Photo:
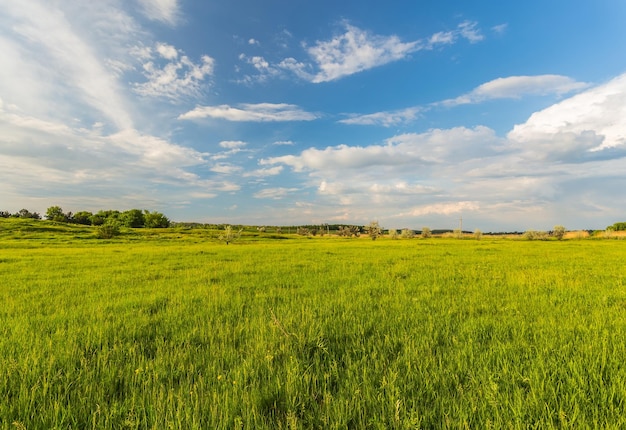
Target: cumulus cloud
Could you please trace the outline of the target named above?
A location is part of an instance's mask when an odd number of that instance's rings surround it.
[[[311,121],[316,119],[317,115],[303,110],[299,107],[295,105],[282,103],[278,104],[268,103],[262,103],[258,104],[240,104],[239,107],[232,107],[228,105],[208,106],[199,106],[192,110],[180,115],[177,119],[190,120],[209,118],[222,119],[230,121],[241,122],[273,122],[296,121]]]
[[[252,66],[256,70],[254,75],[246,74],[243,79],[239,79],[238,82],[243,83],[263,82],[268,80],[270,78],[282,75],[283,71],[281,68],[271,64],[262,56],[248,56],[243,53],[239,55],[239,59]]]
[[[167,43],[157,43],[156,48],[155,48],[158,53],[161,57],[166,59],[169,60],[175,60],[178,56],[178,51],[174,46],[166,44]]]
[[[513,146],[522,149],[530,158],[542,158],[567,162],[593,161],[598,159],[623,157],[626,149],[626,80],[626,73],[606,83],[592,88],[533,114],[526,122],[515,126],[507,136],[512,142]]]
[[[444,106],[455,106],[464,104],[479,103],[488,100],[510,98],[519,98],[523,96],[534,95],[553,95],[561,96],[573,92],[581,90],[589,86],[587,83],[579,82],[571,78],[560,75],[538,75],[534,76],[512,76],[504,78],[499,78],[485,83],[479,86],[470,92],[454,99],[447,100],[437,103]]]
[[[384,145],[357,146],[339,145],[323,149],[309,148],[303,151],[298,155],[288,155],[261,160],[261,164],[284,164],[290,166],[296,171],[313,170],[318,171],[335,171],[344,172],[344,169],[363,169],[371,167],[377,167],[390,166],[396,168],[410,165],[412,170],[421,165],[428,165],[453,160],[463,159],[475,156],[479,153],[484,156],[495,151],[495,147],[500,144],[500,140],[496,137],[494,131],[486,127],[479,126],[472,129],[461,127],[448,130],[433,129],[425,133],[412,133],[395,136],[386,140]]]
[[[173,25],[177,23],[179,19],[179,9],[178,0],[138,0],[141,9],[145,16],[151,20],[158,21],[171,25]]]
[[[103,134],[97,124],[92,129],[74,128],[62,123],[57,123],[2,110],[0,114],[0,126],[3,132],[0,142],[3,150],[0,156],[0,183],[11,183],[11,190],[4,189],[0,194],[7,198],[5,193],[12,192],[11,199],[22,198],[38,191],[32,184],[40,184],[41,188],[53,186],[58,195],[70,196],[81,192],[83,202],[91,201],[93,195],[115,198],[119,202],[123,202],[128,195],[142,196],[141,201],[152,199],[171,199],[170,203],[179,199],[181,186],[188,192],[211,192],[238,189],[238,185],[228,181],[217,182],[205,179],[193,172],[194,168],[208,164],[206,154],[173,143],[163,138],[142,133],[134,129],[127,129],[111,134]],[[15,175],[15,169],[23,170],[21,174]],[[159,194],[155,195],[155,186],[159,187]],[[137,198],[128,204],[134,204],[141,199]],[[30,144],[24,145],[25,139]]]

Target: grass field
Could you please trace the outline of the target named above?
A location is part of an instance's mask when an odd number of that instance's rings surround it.
[[[71,227],[44,222],[0,221],[0,429],[156,429],[453,428],[626,428],[626,241],[618,240],[521,241],[483,237],[482,241],[433,238],[402,240],[379,239],[301,238],[287,235],[247,236],[227,247],[203,229],[129,232],[113,240],[96,240],[90,227]]]

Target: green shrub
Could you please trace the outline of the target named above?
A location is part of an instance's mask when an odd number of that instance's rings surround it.
[[[119,235],[120,233],[120,224],[116,221],[110,220],[97,227],[96,236],[101,239],[109,239]]]

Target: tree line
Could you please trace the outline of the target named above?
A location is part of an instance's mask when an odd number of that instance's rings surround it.
[[[159,212],[139,209],[131,209],[126,211],[112,210],[101,210],[95,213],[88,211],[81,211],[74,213],[70,212],[66,212],[59,206],[51,206],[46,211],[44,218],[50,221],[76,224],[98,226],[115,223],[125,227],[136,228],[166,228],[170,226],[171,222],[165,215]],[[11,213],[6,211],[0,211],[0,218],[17,218],[42,219],[41,215],[36,212],[32,212],[26,209],[23,209],[15,213]]]

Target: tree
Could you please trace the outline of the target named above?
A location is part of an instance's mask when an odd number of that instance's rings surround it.
[[[617,222],[612,225],[613,226],[608,226],[606,230],[617,231],[625,231],[626,229],[626,222]]]
[[[372,221],[367,227],[367,232],[370,237],[372,240],[376,240],[382,233],[382,229],[380,226],[378,221]]]
[[[126,211],[121,214],[121,220],[124,226],[132,228],[138,228],[143,227],[145,223],[145,219],[143,211],[139,209],[132,209]]]
[[[556,225],[553,229],[553,236],[558,240],[562,240],[565,234],[566,230],[564,226],[560,225]]]
[[[424,238],[430,238],[432,235],[431,229],[427,227],[423,227],[421,233],[421,237]]]
[[[398,233],[396,229],[389,229],[388,233],[391,239],[398,239]]]
[[[297,227],[296,233],[299,235],[306,236],[308,236],[312,234],[310,229],[307,227],[303,227]]]
[[[359,237],[360,235],[360,228],[357,226],[340,226],[338,230],[338,235],[342,237],[352,237],[354,236]]]
[[[25,209],[22,209],[12,216],[19,218],[37,219],[41,219],[41,216],[36,212],[32,212],[32,214],[29,210]]]
[[[47,220],[58,222],[67,222],[69,217],[65,214],[60,206],[52,206],[47,209],[46,214],[45,216]]]
[[[85,211],[79,211],[73,215],[72,220],[73,223],[84,225],[91,225],[92,223],[92,219],[93,215],[91,212]]]
[[[7,211],[0,211],[0,218],[7,218],[11,217],[11,213]]]
[[[232,226],[228,225],[227,224],[224,228],[224,233],[219,236],[218,239],[224,242],[225,242],[227,246],[229,243],[239,239],[240,236],[243,229],[241,229],[238,231],[233,231]]]
[[[474,232],[474,236],[476,240],[481,240],[483,232],[479,229],[476,229]]]
[[[146,210],[144,212],[144,226],[147,228],[166,228],[170,226],[170,220],[163,214],[155,211],[153,212]]]

